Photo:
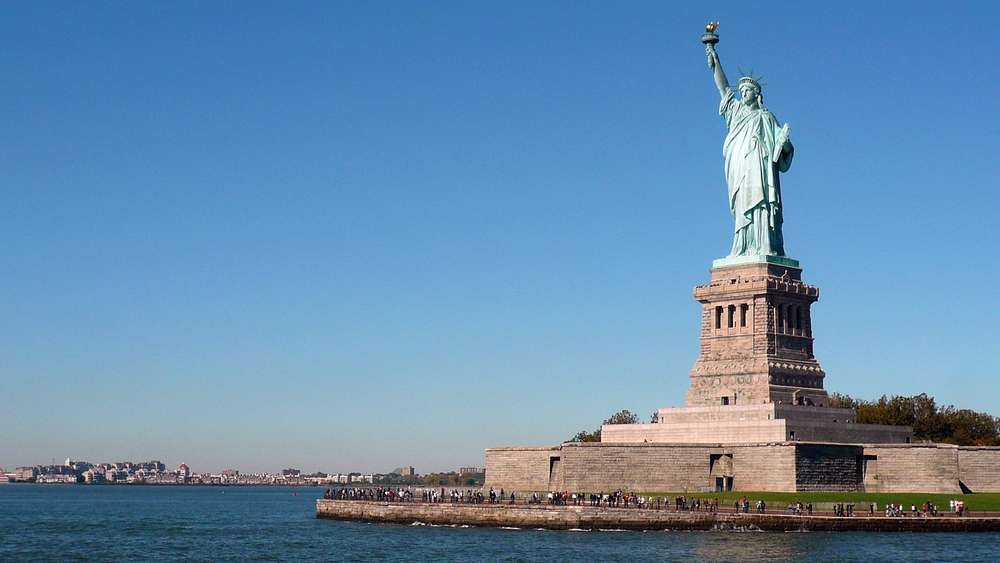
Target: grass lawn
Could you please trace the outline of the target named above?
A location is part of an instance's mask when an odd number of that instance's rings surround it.
[[[719,499],[720,505],[730,506],[740,497],[745,496],[752,501],[763,500],[768,504],[769,511],[784,509],[789,503],[798,502],[818,504],[841,503],[855,503],[857,512],[862,512],[862,506],[866,508],[870,502],[875,502],[881,511],[889,503],[905,506],[908,510],[911,505],[919,506],[928,501],[937,505],[939,511],[948,512],[949,500],[961,500],[965,502],[966,509],[972,511],[993,511],[1000,512],[1000,493],[956,494],[905,493],[817,492],[790,493],[782,492],[755,492],[733,491],[717,493],[649,492],[640,494],[644,496],[654,496],[672,498],[679,496],[686,496],[690,499],[696,498],[705,499]]]

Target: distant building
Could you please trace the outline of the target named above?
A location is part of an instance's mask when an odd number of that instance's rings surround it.
[[[55,473],[50,473],[48,474],[41,474],[36,477],[35,482],[38,483],[63,484],[74,484],[78,482],[78,478],[75,474]]]
[[[458,470],[459,475],[480,474],[485,472],[484,468],[478,467],[462,467]]]
[[[104,472],[96,470],[92,468],[84,471],[82,475],[84,480],[84,483],[89,484],[102,484],[106,481]]]
[[[405,466],[401,468],[401,476],[408,477],[412,477],[416,475],[415,470],[413,466]]]
[[[178,472],[178,476],[185,480],[191,477],[191,472],[189,466],[182,462],[178,467],[177,474]]]
[[[184,482],[183,478],[181,478],[179,474],[171,472],[169,473],[166,472],[162,473],[145,475],[144,482],[148,484],[180,484]]]
[[[29,467],[25,466],[26,467],[17,467],[15,470],[15,480],[21,482],[32,482],[35,480],[39,473],[38,467],[34,466]]]
[[[72,466],[62,465],[47,465],[47,466],[38,466],[38,476],[46,475],[53,476],[59,475],[62,476],[71,476],[76,477],[77,473]]]
[[[301,476],[301,470],[292,468],[282,469],[282,476],[287,478],[288,477],[297,477]]]
[[[143,470],[146,473],[161,473],[165,472],[166,468],[165,464],[160,461],[156,460],[151,460],[153,461],[139,463],[139,469]]]

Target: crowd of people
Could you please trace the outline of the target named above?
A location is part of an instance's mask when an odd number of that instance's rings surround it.
[[[413,502],[413,493],[412,488],[392,487],[345,487],[337,489],[325,489],[323,499],[346,500],[381,501],[390,502]]]
[[[540,504],[544,502],[551,505],[566,505],[600,507],[617,508],[635,508],[661,510],[669,510],[671,503],[671,499],[664,497],[636,495],[619,489],[609,493],[591,493],[560,491],[549,492],[543,496],[533,492],[527,499],[527,504]],[[689,499],[683,496],[673,498],[673,506],[676,511],[705,511],[718,511],[718,499]]]
[[[812,503],[793,502],[788,504],[786,511],[788,514],[797,515],[813,515],[813,507]]]
[[[734,504],[734,511],[738,513],[750,513],[751,500],[744,496],[742,496],[736,500]],[[761,514],[766,513],[766,503],[762,500],[757,500],[754,504],[754,511]]]
[[[498,504],[505,500],[503,489],[498,492],[491,488],[488,494],[484,494],[482,490],[412,487],[344,487],[336,489],[326,489],[322,498],[336,500],[352,500],[390,502],[456,503],[467,504]],[[512,505],[515,501],[515,496],[512,492],[508,500]]]
[[[931,517],[940,515],[937,506],[929,501],[928,501],[919,506],[911,504],[909,512],[912,517]],[[907,516],[907,511],[904,505],[890,503],[885,506],[885,517],[903,517]],[[965,511],[964,502],[952,500],[950,504],[951,511],[958,516],[965,516]],[[874,515],[878,510],[876,505],[873,502],[870,507],[869,515]]]
[[[398,487],[347,487],[325,490],[323,499],[393,502],[449,503],[456,504],[516,504],[564,506],[568,505],[628,509],[671,510],[678,512],[719,512],[719,498],[702,498],[645,496],[618,490],[608,493],[590,493],[559,491],[544,493],[532,492],[518,497],[516,493],[490,487],[487,492],[481,489],[457,489],[396,486]],[[903,504],[888,503],[884,506],[885,517],[904,517],[908,515],[915,517],[932,517],[941,515],[936,505],[928,501],[919,506],[911,504],[908,511]],[[732,504],[735,513],[751,513],[751,504],[756,514],[767,514],[767,503],[763,500],[752,501],[747,496],[741,496]],[[793,502],[787,505],[786,513],[793,515],[814,515],[813,503]],[[853,517],[856,513],[856,505],[852,503],[833,503],[831,511],[834,517]],[[949,511],[959,516],[965,516],[967,512],[964,501],[952,500],[949,504]],[[876,502],[868,503],[868,516],[874,516],[881,513]]]
[[[717,498],[707,499],[694,498],[689,500],[686,496],[679,496],[674,498],[674,506],[676,511],[699,511],[718,512],[719,508],[719,501]]]

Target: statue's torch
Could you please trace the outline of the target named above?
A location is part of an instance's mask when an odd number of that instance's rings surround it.
[[[706,32],[702,36],[701,40],[706,46],[706,50],[710,57],[711,57],[715,50],[715,46],[719,41],[719,37],[715,32],[719,25],[719,22],[708,22],[705,27]],[[709,62],[709,67],[713,68],[711,59]]]

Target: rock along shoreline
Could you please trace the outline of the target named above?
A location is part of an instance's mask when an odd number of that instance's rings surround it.
[[[316,518],[326,519],[405,524],[419,523],[444,526],[461,525],[485,527],[540,528],[555,530],[705,531],[712,530],[755,530],[775,532],[819,531],[919,532],[1000,532],[1000,517],[902,517],[860,516],[846,517],[743,513],[677,512],[660,510],[608,508],[583,506],[515,505],[473,505],[442,503],[394,503],[369,501],[317,499]]]

